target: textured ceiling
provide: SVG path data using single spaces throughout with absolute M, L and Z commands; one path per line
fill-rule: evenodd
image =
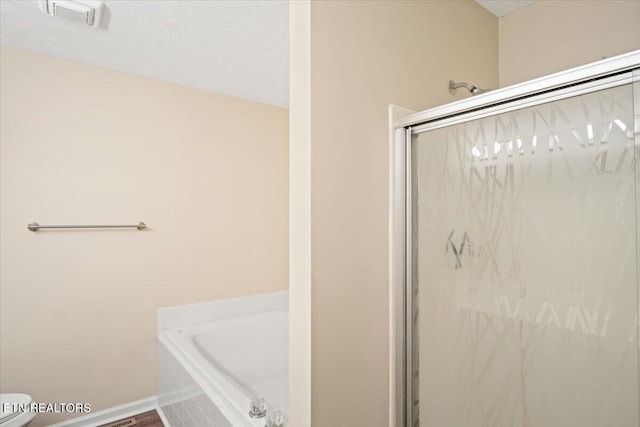
M 0 0 L 0 42 L 5 45 L 142 76 L 278 106 L 288 107 L 289 74 L 288 69 L 288 1 L 152 0 L 106 0 L 102 26 L 96 29 L 82 24 L 48 16 L 40 11 L 36 0 Z
M 496 16 L 499 17 L 506 15 L 536 2 L 538 0 L 475 0 L 477 2 Z

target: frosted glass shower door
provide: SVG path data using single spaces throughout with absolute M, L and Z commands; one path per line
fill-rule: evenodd
M 428 130 L 411 136 L 411 186 L 412 388 L 411 410 L 413 424 L 425 427 L 588 427 L 638 427 L 638 311 L 636 177 L 634 134 L 634 95 L 631 83 L 547 103 Z

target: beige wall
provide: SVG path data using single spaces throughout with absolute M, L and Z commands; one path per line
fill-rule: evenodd
M 158 307 L 286 289 L 287 285 L 288 114 L 286 110 L 3 47 L 1 52 L 0 299 L 0 342 L 1 392 L 28 392 L 39 402 L 89 402 L 96 410 L 155 395 L 155 311 Z M 32 221 L 48 224 L 125 223 L 144 221 L 151 227 L 146 231 L 27 231 L 26 224 Z M 65 417 L 41 415 L 33 426 L 46 425 Z
M 592 62 L 640 48 L 640 1 L 635 0 L 621 1 L 542 0 L 520 10 L 505 16 L 499 20 L 499 49 L 500 87 L 506 86 Z
M 317 427 L 388 426 L 388 203 L 388 145 L 387 104 L 395 104 L 414 109 L 423 109 L 456 100 L 447 91 L 448 79 L 471 81 L 481 87 L 497 87 L 498 19 L 473 1 L 386 2 L 370 1 L 311 2 L 311 131 L 312 301 L 312 426 Z

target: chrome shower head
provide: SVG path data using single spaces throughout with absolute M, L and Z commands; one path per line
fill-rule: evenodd
M 488 91 L 486 89 L 482 89 L 472 84 L 464 82 L 459 82 L 457 83 L 452 80 L 449 80 L 448 90 L 450 94 L 454 95 L 457 89 L 461 87 L 465 88 L 473 95 L 477 95 Z

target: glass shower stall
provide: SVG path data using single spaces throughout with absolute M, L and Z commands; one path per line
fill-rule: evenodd
M 391 207 L 392 376 L 396 426 L 435 427 L 639 427 L 639 388 L 638 285 L 640 247 L 638 237 L 640 198 L 638 159 L 640 140 L 640 50 L 623 55 L 430 110 L 397 118 L 393 121 Z

